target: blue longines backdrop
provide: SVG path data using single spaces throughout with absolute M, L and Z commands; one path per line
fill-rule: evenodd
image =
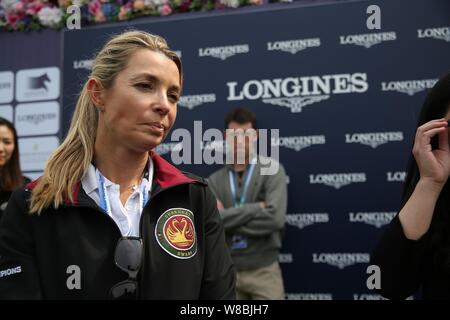
M 12 50 L 0 52 L 0 71 L 16 71 L 23 68 L 61 67 L 63 84 L 62 130 L 67 131 L 76 97 L 88 75 L 93 55 L 110 36 L 131 27 L 163 35 L 181 56 L 185 70 L 184 95 L 179 105 L 176 126 L 194 132 L 194 121 L 202 121 L 202 132 L 209 128 L 222 129 L 224 116 L 232 107 L 243 106 L 256 111 L 260 128 L 279 129 L 280 137 L 271 141 L 280 147 L 280 159 L 288 174 L 289 203 L 285 239 L 280 257 L 288 299 L 377 299 L 381 298 L 366 287 L 366 271 L 372 250 L 384 227 L 398 211 L 407 162 L 410 155 L 418 112 L 429 89 L 437 79 L 450 70 L 450 3 L 446 0 L 360 1 L 306 6 L 294 3 L 266 8 L 252 8 L 222 13 L 188 14 L 161 19 L 146 19 L 127 23 L 86 28 L 76 31 L 64 31 L 61 40 L 51 31 L 39 36 L 48 39 L 35 46 L 57 48 L 62 40 L 62 64 L 57 63 L 58 53 L 43 57 L 40 62 L 30 61 L 18 66 Z M 367 6 L 377 4 L 381 10 L 381 30 L 370 30 L 366 28 Z M 206 176 L 218 169 L 218 165 L 182 165 L 185 170 Z M 169 139 L 157 150 L 169 159 L 176 142 Z M 37 50 L 24 42 L 13 47 L 32 52 Z M 17 111 L 16 106 L 8 105 L 4 110 L 9 114 Z M 24 117 L 30 121 L 47 116 Z
M 61 53 L 60 44 L 61 33 L 54 31 L 46 31 L 44 32 L 27 34 L 23 33 L 0 33 L 0 116 L 12 121 L 17 129 L 21 168 L 24 174 L 33 179 L 39 177 L 50 154 L 59 144 L 62 133 L 61 120 Z
M 222 129 L 224 116 L 233 107 L 244 106 L 256 111 L 260 128 L 280 129 L 280 161 L 285 166 L 289 179 L 287 230 L 280 258 L 284 275 L 287 299 L 351 299 L 378 298 L 366 286 L 366 272 L 371 252 L 383 228 L 398 210 L 403 180 L 410 152 L 416 117 L 427 91 L 439 77 L 450 70 L 450 45 L 449 40 L 450 4 L 446 1 L 409 1 L 363 1 L 304 7 L 295 4 L 268 11 L 246 11 L 222 15 L 206 15 L 175 19 L 64 32 L 64 107 L 72 109 L 76 95 L 89 72 L 90 58 L 108 37 L 130 26 L 165 36 L 173 49 L 179 51 L 185 68 L 184 97 L 179 105 L 176 126 L 194 132 L 194 121 L 202 120 L 202 132 L 211 127 Z M 366 26 L 366 8 L 372 4 L 378 4 L 381 10 L 382 30 L 368 30 Z M 183 166 L 187 170 L 206 176 L 220 167 L 197 164 Z M 170 151 L 175 144 L 168 139 L 160 152 L 170 159 Z

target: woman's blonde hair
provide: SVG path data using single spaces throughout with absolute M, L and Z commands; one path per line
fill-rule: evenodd
M 50 156 L 47 163 L 43 174 L 32 191 L 30 209 L 30 213 L 40 214 L 42 210 L 52 205 L 57 208 L 67 199 L 74 203 L 73 194 L 76 185 L 86 172 L 93 158 L 98 118 L 98 111 L 92 102 L 87 87 L 87 80 L 79 96 L 68 133 L 64 141 Z M 170 59 L 177 65 L 180 75 L 180 88 L 182 85 L 183 77 L 181 60 L 169 47 L 166 41 L 161 37 L 141 31 L 128 31 L 112 37 L 105 45 L 97 55 L 94 61 L 92 71 L 89 79 L 96 79 L 105 90 L 111 88 L 118 73 L 125 69 L 132 53 L 140 49 L 147 49 L 162 53 Z

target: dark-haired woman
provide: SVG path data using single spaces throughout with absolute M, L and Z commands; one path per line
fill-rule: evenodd
M 12 123 L 5 119 L 0 117 L 0 219 L 10 197 L 12 192 L 17 188 L 21 187 L 30 181 L 30 180 L 22 176 L 20 166 L 16 131 Z
M 379 266 L 381 273 L 381 283 L 380 293 L 384 296 L 391 299 L 404 299 L 413 294 L 421 288 L 424 299 L 450 299 L 450 184 L 448 180 L 450 173 L 450 157 L 448 120 L 450 119 L 450 74 L 437 82 L 428 95 L 420 114 L 412 154 L 413 154 L 405 185 L 402 209 L 390 224 L 380 240 L 372 256 L 372 263 Z

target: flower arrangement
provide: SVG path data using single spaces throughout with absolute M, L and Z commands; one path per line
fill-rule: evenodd
M 60 29 L 66 25 L 66 21 L 73 12 L 68 13 L 67 8 L 74 5 L 79 8 L 81 25 L 83 26 L 105 22 L 129 20 L 143 16 L 166 16 L 175 13 L 216 10 L 228 8 L 236 8 L 249 5 L 256 6 L 269 2 L 280 1 L 286 2 L 286 0 L 0 0 L 0 30 L 15 31 L 26 31 L 37 30 L 43 28 Z

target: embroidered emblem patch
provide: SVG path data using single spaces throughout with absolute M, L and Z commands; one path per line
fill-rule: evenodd
M 156 224 L 155 235 L 159 245 L 168 253 L 175 258 L 184 259 L 188 259 L 195 255 L 197 248 L 196 234 L 195 227 L 193 222 L 194 216 L 190 210 L 183 208 L 171 208 L 164 212 L 159 218 Z

